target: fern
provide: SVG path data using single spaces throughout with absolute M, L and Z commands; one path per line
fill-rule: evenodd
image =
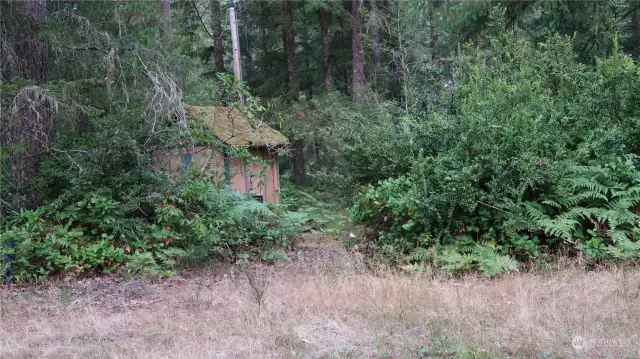
M 492 277 L 500 273 L 509 272 L 517 272 L 519 269 L 519 263 L 514 259 L 508 256 L 504 255 L 500 255 L 491 250 L 483 250 L 480 255 L 479 263 L 479 267 L 483 274 L 487 276 Z
M 610 233 L 610 237 L 613 243 L 616 244 L 625 242 L 629 242 L 629 238 L 631 235 L 631 231 L 617 230 Z
M 557 208 L 562 208 L 562 204 L 554 200 L 548 199 L 546 200 L 544 200 L 540 203 L 547 205 Z
M 421 247 L 417 248 L 416 248 L 411 252 L 410 259 L 411 261 L 416 262 L 423 262 L 427 261 L 430 257 L 430 253 L 429 250 Z
M 452 248 L 448 248 L 442 252 L 438 258 L 438 263 L 443 271 L 448 274 L 454 274 L 457 272 L 472 269 L 475 261 L 476 260 L 476 256 L 472 254 L 463 254 L 459 252 Z
M 461 248 L 454 246 L 449 246 L 440 252 L 437 258 L 437 263 L 446 274 L 453 274 L 464 271 L 476 269 L 481 271 L 485 276 L 492 277 L 501 273 L 519 271 L 519 262 L 509 256 L 497 254 L 493 248 L 477 244 L 470 247 L 466 246 Z
M 261 217 L 270 218 L 276 215 L 268 208 L 266 204 L 250 199 L 246 199 L 237 203 L 229 212 L 230 217 L 236 221 L 239 222 L 256 217 Z
M 583 229 L 585 224 L 591 223 L 598 234 L 605 237 L 614 243 L 634 237 L 630 229 L 637 228 L 640 224 L 640 216 L 634 212 L 634 208 L 640 204 L 640 173 L 634 164 L 635 156 L 627 156 L 619 159 L 614 163 L 603 166 L 577 166 L 572 168 L 568 177 L 564 180 L 565 186 L 560 185 L 556 189 L 556 193 L 550 198 L 541 199 L 540 203 L 526 203 L 526 212 L 530 220 L 552 237 L 558 237 L 570 241 Z M 551 207 L 556 214 L 544 208 L 541 204 Z
M 608 203 L 609 199 L 606 194 L 601 193 L 596 191 L 590 191 L 582 192 L 574 195 L 566 199 L 565 204 L 575 206 L 587 200 L 602 200 Z
M 626 261 L 634 259 L 640 259 L 640 242 L 632 242 L 625 238 L 619 241 L 616 246 L 607 246 L 605 249 L 605 253 L 612 258 L 616 260 L 622 261 Z

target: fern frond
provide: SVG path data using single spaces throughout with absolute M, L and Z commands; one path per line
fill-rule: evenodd
M 480 268 L 485 276 L 492 277 L 500 273 L 509 272 L 515 272 L 519 271 L 519 262 L 512 258 L 508 256 L 504 255 L 493 254 L 480 260 Z
M 547 199 L 540 202 L 546 205 L 549 205 L 553 207 L 558 208 L 558 209 L 563 207 L 563 205 L 558 202 L 554 200 L 548 199 Z
M 443 271 L 448 274 L 453 274 L 459 271 L 463 270 L 467 270 L 471 269 L 476 258 L 475 254 L 462 254 L 452 248 L 447 248 L 438 256 L 437 261 Z
M 410 259 L 415 262 L 424 262 L 428 260 L 430 256 L 430 255 L 429 251 L 425 248 L 420 247 L 416 248 L 411 252 Z
M 541 210 L 537 208 L 530 204 L 528 204 L 525 209 L 527 214 L 531 220 L 539 224 L 546 221 L 550 220 L 550 217 Z
M 606 196 L 610 192 L 610 188 L 594 180 L 589 178 L 580 177 L 578 178 L 573 178 L 569 179 L 570 186 L 574 189 L 587 189 L 591 192 L 599 193 Z
M 621 196 L 613 200 L 608 203 L 607 208 L 614 210 L 628 209 L 640 205 L 640 193 L 628 193 L 627 195 Z
M 564 220 L 558 220 L 554 221 L 551 225 L 546 228 L 544 228 L 546 232 L 552 236 L 561 238 L 568 239 L 572 238 L 575 231 L 577 222 L 573 220 L 568 219 Z
M 606 195 L 598 192 L 592 191 L 588 191 L 579 193 L 569 197 L 566 199 L 566 203 L 571 206 L 575 206 L 586 200 L 602 200 L 606 202 L 610 199 Z
M 611 232 L 610 236 L 613 243 L 622 243 L 629 240 L 630 234 L 626 231 L 619 230 Z
M 591 208 L 579 207 L 575 207 L 557 216 L 556 219 L 558 221 L 572 221 L 577 222 L 580 220 L 591 216 L 592 212 Z
M 621 239 L 616 246 L 607 246 L 604 251 L 611 257 L 618 260 L 625 261 L 632 259 L 640 259 L 640 242 L 633 242 L 627 239 Z
M 253 200 L 248 199 L 236 203 L 236 204 L 229 212 L 229 214 L 234 220 L 241 221 L 249 219 L 256 217 L 271 217 L 275 216 L 273 212 L 268 208 L 266 204 Z

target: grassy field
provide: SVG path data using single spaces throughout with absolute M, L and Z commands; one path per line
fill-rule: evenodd
M 633 269 L 584 272 L 578 269 L 565 269 L 539 274 L 516 274 L 490 280 L 474 276 L 455 279 L 414 275 L 372 274 L 365 269 L 357 255 L 318 241 L 299 251 L 295 260 L 270 267 L 256 267 L 246 271 L 231 267 L 216 268 L 155 283 L 137 280 L 122 281 L 105 278 L 58 284 L 43 287 L 5 288 L 0 291 L 0 358 L 358 358 L 637 358 L 640 352 L 640 270 Z

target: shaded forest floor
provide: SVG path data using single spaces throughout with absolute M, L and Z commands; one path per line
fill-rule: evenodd
M 255 266 L 247 270 L 226 266 L 196 271 L 158 282 L 97 278 L 37 287 L 13 287 L 0 289 L 0 358 L 493 358 L 506 357 L 529 358 L 636 358 L 640 353 L 640 270 L 634 269 L 585 272 L 577 269 L 566 269 L 540 274 L 518 274 L 492 279 L 471 276 L 455 279 L 421 275 L 373 274 L 367 270 L 360 255 L 343 249 L 331 237 L 312 237 L 301 244 L 288 261 L 271 266 Z

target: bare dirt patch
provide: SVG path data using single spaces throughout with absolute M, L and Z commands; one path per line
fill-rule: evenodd
M 254 266 L 249 273 L 265 286 L 264 302 L 259 306 L 246 273 L 232 266 L 222 266 L 157 282 L 100 278 L 44 287 L 6 288 L 0 291 L 0 358 L 450 358 L 541 357 L 610 358 L 636 357 L 640 350 L 640 271 L 633 269 L 586 272 L 572 268 L 544 274 L 517 274 L 490 280 L 474 276 L 456 279 L 368 273 L 358 255 L 344 250 L 330 240 L 317 237 L 302 244 L 291 260 L 271 266 Z

